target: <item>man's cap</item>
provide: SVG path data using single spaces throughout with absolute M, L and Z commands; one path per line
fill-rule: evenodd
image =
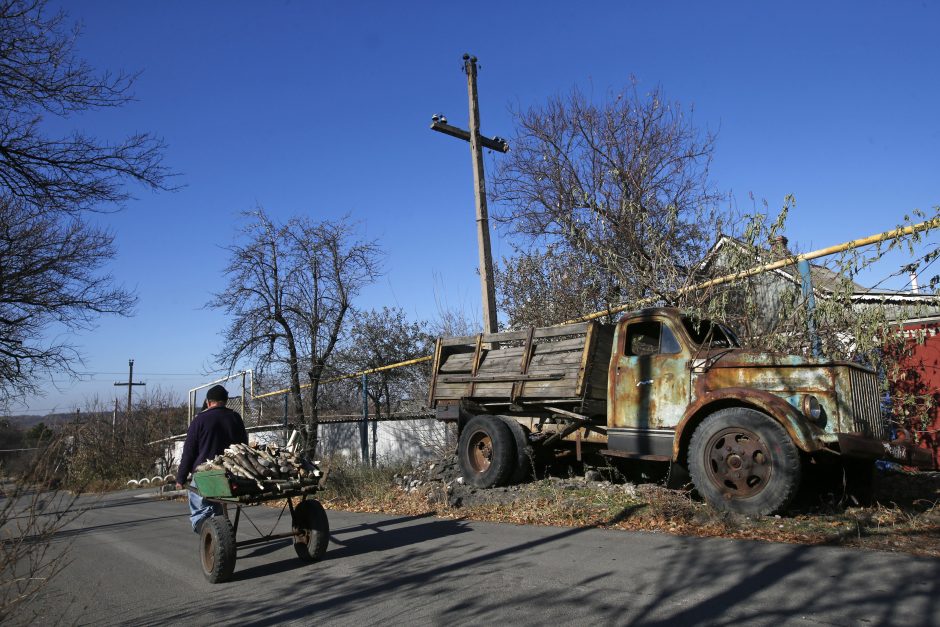
M 228 393 L 225 387 L 221 385 L 216 385 L 209 389 L 206 395 L 206 399 L 209 401 L 224 401 L 228 400 Z

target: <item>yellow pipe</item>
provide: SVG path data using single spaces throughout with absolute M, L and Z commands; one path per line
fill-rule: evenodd
M 433 356 L 425 356 L 419 358 L 378 367 L 354 373 L 326 379 L 320 381 L 320 384 L 330 383 L 353 378 L 360 376 L 412 365 L 425 362 L 432 360 Z M 274 391 L 252 397 L 258 399 L 279 395 L 289 392 L 291 388 L 286 388 Z M 300 386 L 300 389 L 305 389 L 312 386 L 308 383 Z
M 733 274 L 720 277 L 691 286 L 684 287 L 676 291 L 676 296 L 737 280 L 772 270 L 796 264 L 800 261 L 813 259 L 873 244 L 890 239 L 908 235 L 933 228 L 940 227 L 940 216 L 927 221 L 906 227 L 899 228 L 810 252 L 792 256 Z M 637 308 L 655 302 L 656 298 L 647 298 L 628 304 L 624 304 L 560 323 L 562 325 L 586 321 Z
M 802 260 L 809 260 L 869 245 L 890 239 L 905 236 L 922 231 L 940 227 L 940 216 L 921 223 L 888 231 L 810 252 L 792 256 L 733 274 L 713 279 L 677 290 L 676 294 L 679 295 L 734 281 L 768 271 L 795 264 Z M 628 304 L 624 304 L 567 321 L 555 326 L 582 322 L 633 309 L 655 302 L 656 298 L 647 298 Z M 432 355 L 323 380 L 319 383 L 330 383 L 433 360 Z M 252 397 L 256 400 L 289 392 L 289 387 Z M 310 388 L 312 384 L 303 384 L 300 389 Z

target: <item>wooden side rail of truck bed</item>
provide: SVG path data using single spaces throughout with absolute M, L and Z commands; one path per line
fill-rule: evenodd
M 525 330 L 438 339 L 435 350 L 429 400 L 431 407 L 467 400 L 483 405 L 537 402 L 606 401 L 607 379 L 613 333 L 613 327 L 592 321 L 556 327 L 530 328 Z

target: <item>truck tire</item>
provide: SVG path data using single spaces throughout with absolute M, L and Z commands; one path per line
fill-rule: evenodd
M 528 435 L 526 430 L 519 422 L 508 416 L 495 416 L 508 426 L 513 436 L 515 448 L 514 468 L 507 485 L 516 485 L 521 483 L 525 480 L 533 466 L 532 448 L 528 440 Z
M 802 471 L 799 451 L 782 425 L 763 413 L 747 408 L 736 407 L 720 410 L 709 416 L 697 427 L 691 439 L 688 456 L 688 466 L 695 489 L 708 503 L 718 510 L 750 515 L 766 515 L 781 511 L 787 507 L 799 488 Z
M 457 455 L 460 468 L 465 481 L 476 487 L 485 488 L 505 485 L 510 479 L 514 470 L 515 444 L 513 436 L 508 425 L 496 417 L 485 415 L 478 415 L 470 419 L 459 437 Z
M 236 559 L 235 535 L 230 521 L 222 516 L 214 516 L 204 520 L 200 532 L 200 555 L 205 579 L 211 583 L 221 583 L 229 581 L 232 577 Z
M 316 500 L 305 500 L 300 502 L 294 510 L 292 524 L 294 536 L 294 547 L 297 555 L 301 561 L 310 563 L 320 560 L 326 552 L 329 540 L 329 522 L 325 511 L 320 502 Z

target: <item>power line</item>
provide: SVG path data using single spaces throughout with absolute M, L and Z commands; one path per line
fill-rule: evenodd
M 148 372 L 138 372 L 137 375 L 148 376 L 186 376 L 197 377 L 208 376 L 204 373 L 170 373 Z M 75 373 L 79 376 L 112 375 L 119 375 L 126 374 L 123 372 L 85 371 L 87 372 L 81 372 Z

